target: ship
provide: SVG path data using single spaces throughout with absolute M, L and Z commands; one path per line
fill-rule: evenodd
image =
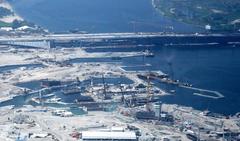
M 154 53 L 147 49 L 147 50 L 144 51 L 143 54 L 145 57 L 154 57 L 155 56 Z

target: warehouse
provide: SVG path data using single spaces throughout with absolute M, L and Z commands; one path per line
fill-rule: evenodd
M 111 132 L 95 131 L 85 131 L 83 132 L 82 133 L 82 141 L 102 141 L 100 140 L 109 141 L 107 140 L 112 141 L 137 141 L 137 138 L 135 132 Z

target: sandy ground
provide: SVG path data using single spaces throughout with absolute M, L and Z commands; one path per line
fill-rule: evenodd
M 162 137 L 173 137 L 179 140 L 189 141 L 183 132 L 180 132 L 175 126 L 179 124 L 172 126 L 161 124 L 156 124 L 155 121 L 143 121 L 137 120 L 131 117 L 121 115 L 117 112 L 103 112 L 99 111 L 93 112 L 88 112 L 88 114 L 78 116 L 68 117 L 61 117 L 52 115 L 52 111 L 56 111 L 56 108 L 36 107 L 28 106 L 16 109 L 12 109 L 12 106 L 6 107 L 0 107 L 0 138 L 5 139 L 2 141 L 12 140 L 17 137 L 20 131 L 20 136 L 28 135 L 29 133 L 40 134 L 45 134 L 49 133 L 55 137 L 62 141 L 75 141 L 76 139 L 71 137 L 70 134 L 75 132 L 90 131 L 97 131 L 103 129 L 109 129 L 113 127 L 121 127 L 127 130 L 128 125 L 134 126 L 140 129 L 142 136 L 140 137 L 140 141 L 150 141 L 154 138 L 160 141 Z M 177 114 L 180 118 L 185 118 L 185 121 L 192 122 L 193 124 L 197 123 L 201 124 L 207 128 L 208 125 L 204 122 L 212 122 L 218 124 L 219 120 L 201 115 L 201 111 L 192 110 L 187 107 L 180 107 L 176 105 L 166 105 L 166 103 L 163 107 L 163 111 L 173 112 L 173 114 Z M 224 119 L 224 126 L 231 129 L 235 128 L 238 132 L 240 128 L 236 126 L 236 120 Z M 31 122 L 24 122 L 21 124 L 13 123 L 12 120 L 15 116 L 23 115 L 28 117 L 28 121 L 33 121 Z M 28 140 L 34 141 L 43 140 L 47 140 L 51 141 L 52 140 L 51 136 L 46 138 L 38 139 L 31 138 Z M 201 135 L 203 139 L 205 135 Z M 175 110 L 178 109 L 178 112 Z M 48 110 L 44 111 L 41 110 Z
M 124 76 L 129 78 L 134 81 L 136 85 L 140 83 L 146 83 L 140 79 L 132 72 L 126 72 L 122 69 L 120 63 L 99 63 L 95 62 L 91 63 L 80 63 L 74 64 L 70 66 L 61 66 L 61 65 L 46 61 L 47 60 L 51 60 L 59 62 L 66 61 L 70 59 L 81 58 L 95 58 L 119 56 L 123 57 L 139 55 L 139 52 L 121 52 L 113 53 L 109 52 L 101 53 L 88 53 L 84 50 L 79 48 L 75 49 L 56 49 L 52 50 L 40 49 L 18 49 L 10 47 L 1 46 L 0 49 L 1 58 L 0 61 L 0 67 L 8 67 L 13 65 L 34 64 L 41 64 L 45 66 L 45 67 L 30 68 L 22 67 L 14 69 L 4 72 L 0 73 L 0 83 L 2 84 L 0 88 L 0 100 L 3 101 L 10 99 L 18 93 L 16 92 L 22 93 L 21 88 L 14 86 L 16 83 L 23 82 L 27 82 L 37 80 L 45 79 L 62 80 L 60 81 L 75 80 L 78 76 L 80 80 L 90 79 L 88 77 L 103 74 L 111 74 L 117 76 Z
M 148 141 L 151 137 L 155 137 L 163 135 L 166 136 L 177 136 L 180 138 L 184 139 L 184 141 L 188 141 L 184 134 L 176 131 L 174 132 L 173 128 L 166 126 L 162 126 L 158 125 L 150 124 L 146 122 L 138 122 L 133 119 L 129 117 L 125 117 L 114 112 L 91 112 L 86 115 L 70 117 L 63 117 L 53 116 L 50 112 L 55 109 L 48 109 L 48 112 L 42 112 L 36 111 L 43 109 L 40 107 L 35 107 L 37 108 L 32 107 L 22 108 L 18 110 L 14 110 L 9 107 L 2 107 L 0 109 L 2 112 L 0 119 L 0 126 L 4 127 L 8 126 L 8 128 L 1 129 L 0 136 L 5 137 L 4 141 L 8 139 L 14 139 L 17 135 L 14 133 L 10 135 L 5 132 L 10 132 L 12 131 L 17 132 L 20 127 L 21 136 L 29 133 L 37 133 L 35 134 L 44 133 L 50 133 L 59 139 L 63 141 L 73 141 L 77 140 L 73 138 L 69 135 L 76 131 L 80 132 L 85 131 L 96 131 L 100 129 L 109 129 L 112 127 L 120 127 L 127 128 L 128 125 L 132 125 L 136 127 L 141 129 L 142 135 L 143 136 L 142 140 L 148 139 Z M 8 120 L 8 118 L 12 119 L 15 116 L 20 115 L 20 114 L 29 116 L 29 119 L 33 120 L 35 124 L 31 126 L 27 123 L 19 124 L 15 124 Z M 29 139 L 34 141 L 37 139 Z M 15 112 L 19 110 L 21 112 Z M 32 110 L 34 112 L 28 112 Z M 50 138 L 47 139 L 51 140 Z
M 19 93 L 21 93 L 24 91 L 20 88 L 9 84 L 5 84 L 0 82 L 0 92 L 1 90 L 0 98 L 0 102 L 5 101 L 10 99 L 14 96 Z
M 12 71 L 9 75 L 5 75 L 4 82 L 13 83 L 26 81 L 37 80 L 47 78 L 60 80 L 67 79 L 75 78 L 78 76 L 82 80 L 85 78 L 81 77 L 84 73 L 86 76 L 87 74 L 93 74 L 97 72 L 102 72 L 107 73 L 108 71 L 119 75 L 124 71 L 120 68 L 122 64 L 115 63 L 117 64 L 107 63 L 79 63 L 72 66 L 60 66 L 56 64 L 49 63 L 42 60 L 52 60 L 60 62 L 72 59 L 79 58 L 90 58 L 109 57 L 118 56 L 125 57 L 130 56 L 139 55 L 139 53 L 124 52 L 124 53 L 119 52 L 117 53 L 88 53 L 81 49 L 62 50 L 58 50 L 50 51 L 43 49 L 38 50 L 32 49 L 27 51 L 23 49 L 18 50 L 16 49 L 10 49 L 8 50 L 0 51 L 1 55 L 0 64 L 1 67 L 15 65 L 24 64 L 39 63 L 44 65 L 47 67 L 41 68 L 29 69 L 23 68 L 17 69 Z M 4 80 L 2 79 L 0 82 Z M 140 80 L 137 81 L 141 82 Z
M 12 65 L 21 64 L 29 64 L 30 62 L 31 61 L 26 61 L 24 57 L 22 56 L 24 55 L 18 54 L 7 53 L 5 54 L 1 54 L 0 64 L 0 68 L 2 66 Z
M 127 125 L 132 125 L 139 128 L 142 134 L 141 140 L 150 140 L 153 138 L 157 138 L 157 140 L 164 136 L 177 138 L 185 141 L 189 141 L 186 137 L 185 133 L 179 131 L 177 127 L 182 125 L 185 120 L 197 126 L 202 126 L 207 128 L 213 130 L 215 126 L 219 127 L 222 123 L 227 128 L 238 131 L 240 130 L 236 124 L 239 119 L 217 119 L 204 116 L 201 112 L 188 107 L 183 107 L 175 105 L 169 105 L 163 104 L 163 110 L 172 114 L 179 121 L 174 126 L 170 126 L 156 123 L 158 121 L 140 121 L 130 117 L 121 115 L 118 111 L 112 112 L 104 112 L 100 111 L 94 112 L 89 112 L 85 115 L 69 117 L 61 117 L 52 115 L 52 111 L 56 110 L 55 108 L 43 107 L 34 107 L 30 106 L 14 109 L 10 106 L 6 107 L 0 107 L 0 141 L 15 140 L 20 132 L 22 136 L 30 133 L 41 134 L 45 134 L 49 133 L 55 137 L 62 141 L 74 141 L 76 140 L 69 135 L 76 131 L 80 132 L 88 130 L 97 130 L 100 128 L 123 127 L 127 127 Z M 75 80 L 77 76 L 81 80 L 87 79 L 91 76 L 99 76 L 103 73 L 107 75 L 118 76 L 124 76 L 134 81 L 135 85 L 146 82 L 138 78 L 134 72 L 127 72 L 121 69 L 122 63 L 99 63 L 95 62 L 91 63 L 79 63 L 68 66 L 67 64 L 63 66 L 46 60 L 53 60 L 57 62 L 60 62 L 76 58 L 89 58 L 108 57 L 119 56 L 123 57 L 130 56 L 139 55 L 139 52 L 99 53 L 88 53 L 81 49 L 60 49 L 56 50 L 36 49 L 15 49 L 6 47 L 4 48 L 0 48 L 1 59 L 0 60 L 0 66 L 16 65 L 20 64 L 39 63 L 43 64 L 46 67 L 28 68 L 18 68 L 0 74 L 0 102 L 11 98 L 16 95 L 23 93 L 21 88 L 15 86 L 15 83 L 24 82 L 49 78 L 49 79 L 60 80 Z M 34 121 L 21 124 L 13 123 L 12 119 L 19 115 L 23 115 L 28 116 L 28 121 Z M 30 141 L 53 140 L 51 135 L 46 138 L 40 139 L 31 138 Z M 42 109 L 47 109 L 47 112 L 43 112 Z M 193 131 L 198 131 L 195 127 Z M 162 92 L 163 96 L 166 93 Z M 219 128 L 215 131 L 220 131 Z

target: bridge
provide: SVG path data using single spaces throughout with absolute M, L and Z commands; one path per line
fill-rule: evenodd
M 170 44 L 187 43 L 192 42 L 198 44 L 204 42 L 209 42 L 213 43 L 218 42 L 222 43 L 233 42 L 239 42 L 240 34 L 177 34 L 171 33 L 153 32 L 155 33 L 149 32 L 139 32 L 137 33 L 106 33 L 84 34 L 56 34 L 40 35 L 18 36 L 0 36 L 0 44 L 10 45 L 17 46 L 25 46 L 36 47 L 47 48 L 54 47 L 58 45 L 67 44 L 70 46 L 81 46 L 82 42 L 87 44 L 82 45 L 88 45 L 92 43 L 101 42 L 105 42 L 104 46 L 105 45 L 111 43 L 111 41 L 117 45 L 120 41 L 127 40 L 135 40 L 140 43 L 137 44 L 151 44 L 150 42 Z M 147 43 L 140 40 L 144 38 L 151 40 Z M 154 41 L 153 39 L 159 39 Z M 121 42 L 125 45 L 126 43 Z
M 44 48 L 51 48 L 51 42 L 49 41 L 44 40 L 40 41 L 8 41 L 3 43 L 7 45 L 18 46 L 29 47 Z

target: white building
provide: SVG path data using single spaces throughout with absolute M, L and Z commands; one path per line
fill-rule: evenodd
M 137 137 L 135 133 L 135 132 L 130 131 L 124 132 L 111 132 L 95 131 L 83 131 L 82 134 L 82 141 L 103 141 L 101 140 L 108 141 L 137 141 Z

